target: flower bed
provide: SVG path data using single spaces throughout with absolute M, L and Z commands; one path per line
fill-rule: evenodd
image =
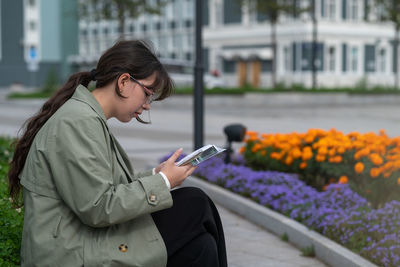
M 316 129 L 312 129 L 305 133 L 275 134 L 259 134 L 255 132 L 247 132 L 246 146 L 241 150 L 249 167 L 258 170 L 274 170 L 299 174 L 300 179 L 320 190 L 326 188 L 328 184 L 337 182 L 344 183 L 348 182 L 351 188 L 369 201 L 375 207 L 382 207 L 387 202 L 393 200 L 400 200 L 400 137 L 389 138 L 382 129 L 379 134 L 371 133 L 361 134 L 357 132 L 353 132 L 346 135 L 334 129 L 327 131 Z
M 373 209 L 366 199 L 357 194 L 346 184 L 330 184 L 325 191 L 320 192 L 299 179 L 297 174 L 291 174 L 274 171 L 255 171 L 243 165 L 243 159 L 231 164 L 225 164 L 222 158 L 215 157 L 202 163 L 195 171 L 195 175 L 255 201 L 300 222 L 373 262 L 381 266 L 400 266 L 400 202 L 395 200 L 389 202 L 379 209 Z

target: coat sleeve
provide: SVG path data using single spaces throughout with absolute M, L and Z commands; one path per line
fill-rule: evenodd
M 59 124 L 54 134 L 49 137 L 48 161 L 51 169 L 54 182 L 60 196 L 63 200 L 74 212 L 82 222 L 92 227 L 103 227 L 124 222 L 146 214 L 152 213 L 172 206 L 172 197 L 163 179 L 159 174 L 142 177 L 128 184 L 114 184 L 110 157 L 112 153 L 107 144 L 107 132 L 99 118 L 94 117 L 75 119 L 63 119 Z

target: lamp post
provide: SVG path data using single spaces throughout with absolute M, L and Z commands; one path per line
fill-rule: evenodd
M 196 15 L 195 31 L 196 51 L 194 81 L 194 150 L 195 150 L 203 146 L 203 124 L 204 119 L 203 100 L 203 73 L 202 50 L 202 10 L 203 6 L 202 0 L 196 0 L 196 7 L 195 11 Z
M 227 140 L 226 149 L 226 153 L 224 162 L 226 163 L 230 163 L 231 159 L 231 154 L 233 151 L 232 146 L 232 142 L 242 142 L 244 138 L 247 129 L 244 125 L 240 124 L 231 124 L 224 127 L 224 133 L 226 134 Z

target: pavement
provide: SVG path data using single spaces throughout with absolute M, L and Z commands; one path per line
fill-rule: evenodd
M 357 105 L 353 106 L 336 104 L 328 105 L 290 105 L 282 106 L 252 105 L 252 103 L 243 104 L 243 98 L 224 96 L 224 105 L 210 105 L 211 101 L 205 99 L 204 143 L 225 146 L 225 139 L 222 128 L 229 123 L 243 123 L 248 129 L 265 133 L 270 132 L 303 132 L 311 128 L 320 128 L 328 130 L 333 127 L 339 130 L 346 132 L 357 130 L 361 132 L 377 131 L 384 128 L 390 136 L 400 135 L 400 105 L 392 104 L 388 105 L 382 104 Z M 127 152 L 135 169 L 140 171 L 156 165 L 161 157 L 181 146 L 186 154 L 193 150 L 193 118 L 190 97 L 174 96 L 162 102 L 153 104 L 151 115 L 152 125 L 144 125 L 134 122 L 123 124 L 113 119 L 108 121 L 111 129 Z M 300 256 L 301 252 L 295 247 L 283 241 L 273 234 L 249 222 L 221 206 L 218 206 L 223 222 L 226 237 L 229 266 L 237 267 L 242 266 L 327 266 L 315 258 L 308 258 Z M 4 91 L 0 90 L 0 134 L 15 136 L 24 121 L 38 111 L 43 100 L 6 100 Z M 235 149 L 239 148 L 242 144 L 234 144 Z

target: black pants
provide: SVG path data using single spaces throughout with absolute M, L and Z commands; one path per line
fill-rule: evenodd
M 225 242 L 221 221 L 217 210 L 213 202 L 202 190 L 192 187 L 184 187 L 172 191 L 173 207 L 153 213 L 152 216 L 162 236 L 166 246 L 168 255 L 167 267 L 175 267 L 182 266 L 187 267 L 191 266 L 206 267 L 226 267 L 227 265 Z

